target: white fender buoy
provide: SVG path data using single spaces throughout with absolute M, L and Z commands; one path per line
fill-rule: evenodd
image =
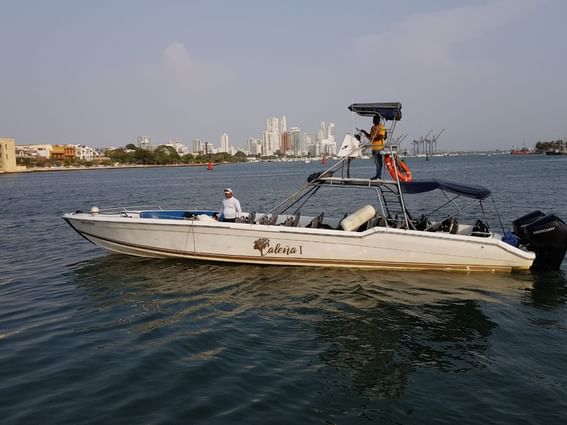
M 353 231 L 357 230 L 360 226 L 372 218 L 376 215 L 376 211 L 372 205 L 366 205 L 343 219 L 340 224 L 344 231 Z

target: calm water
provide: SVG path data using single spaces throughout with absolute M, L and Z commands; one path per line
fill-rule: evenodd
M 347 270 L 233 266 L 172 260 L 148 260 L 108 254 L 78 236 L 59 217 L 65 212 L 97 206 L 155 205 L 202 208 L 219 206 L 224 186 L 232 187 L 245 209 L 261 211 L 302 185 L 307 175 L 322 168 L 318 163 L 263 163 L 220 166 L 210 173 L 203 168 L 169 168 L 0 175 L 0 423 L 5 424 L 422 424 L 566 424 L 567 417 L 567 262 L 561 272 L 548 274 L 473 274 L 370 272 Z M 418 178 L 439 177 L 491 186 L 504 223 L 509 225 L 514 218 L 538 208 L 567 219 L 567 157 L 529 157 L 497 156 L 413 159 L 407 161 Z M 347 211 L 361 199 L 340 200 L 341 192 L 319 200 L 312 213 L 332 203 Z M 366 177 L 373 175 L 371 161 L 358 161 L 354 174 Z

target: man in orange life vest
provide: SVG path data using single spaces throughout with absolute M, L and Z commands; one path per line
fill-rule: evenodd
M 374 162 L 376 166 L 376 175 L 370 179 L 377 179 L 381 179 L 382 167 L 383 161 L 382 157 L 381 152 L 384 148 L 385 141 L 387 136 L 385 126 L 381 122 L 381 116 L 378 114 L 373 116 L 373 125 L 369 134 L 366 130 L 361 130 L 371 142 L 371 147 L 372 155 Z

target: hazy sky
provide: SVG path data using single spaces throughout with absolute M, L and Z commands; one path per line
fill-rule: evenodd
M 349 0 L 127 1 L 0 0 L 0 136 L 16 137 L 17 143 L 84 143 L 93 146 L 123 146 L 141 135 L 151 136 L 155 145 L 176 138 L 189 145 L 194 137 L 218 144 L 221 133 L 228 132 L 231 145 L 241 147 L 249 136 L 259 137 L 269 116 L 287 115 L 288 127 L 297 126 L 313 134 L 321 121 L 335 122 L 338 140 L 352 129 L 353 119 L 346 107 L 352 102 L 401 101 L 404 116 L 396 131 L 409 134 L 408 140 L 445 128 L 438 147 L 443 150 L 467 150 L 532 146 L 537 141 L 567 137 L 567 0 Z M 357 117 L 354 124 L 370 128 L 370 119 Z

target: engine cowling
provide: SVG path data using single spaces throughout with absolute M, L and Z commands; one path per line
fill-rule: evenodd
M 544 215 L 541 211 L 535 211 L 514 221 L 514 232 L 525 246 L 536 253 L 536 257 L 532 266 L 532 270 L 557 270 L 559 269 L 567 251 L 567 225 L 559 218 L 553 214 Z

